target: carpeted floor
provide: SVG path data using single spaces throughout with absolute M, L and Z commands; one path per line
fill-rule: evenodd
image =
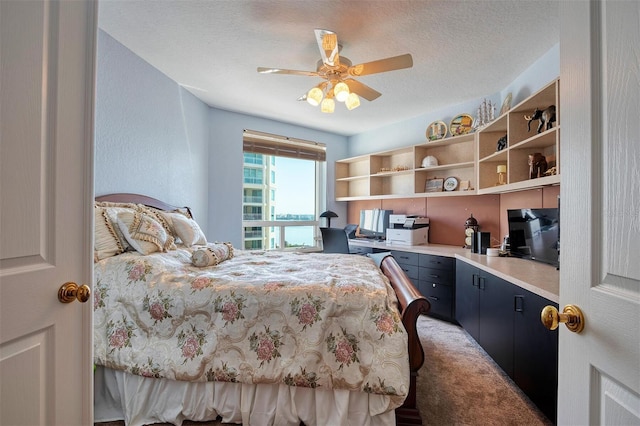
M 419 373 L 417 381 L 417 403 L 425 426 L 512 426 L 548 426 L 553 425 L 528 399 L 511 380 L 461 327 L 422 315 L 417 322 L 420 338 L 425 354 L 425 362 Z M 218 426 L 220 422 L 184 422 L 183 426 Z M 124 422 L 95 423 L 96 426 L 123 426 Z

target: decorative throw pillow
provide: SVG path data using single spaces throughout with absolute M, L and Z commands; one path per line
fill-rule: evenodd
M 126 251 L 135 250 L 128 242 L 120 228 L 117 222 L 118 214 L 124 212 L 133 213 L 139 210 L 135 204 L 127 203 L 123 203 L 117 206 L 113 203 L 102 202 L 96 204 L 99 206 L 105 204 L 113 204 L 111 205 L 102 206 L 104 216 L 111 224 L 116 236 L 120 242 L 125 252 Z
M 128 243 L 139 253 L 145 255 L 158 251 L 166 251 L 175 247 L 174 243 L 174 238 L 167 233 L 160 223 L 149 215 L 139 212 L 120 212 L 117 217 L 117 223 Z
M 138 211 L 139 211 L 151 216 L 154 219 L 160 223 L 167 233 L 169 235 L 173 235 L 175 238 L 175 233 L 174 233 L 170 222 L 165 215 L 165 212 L 159 209 L 151 207 L 142 204 L 138 204 Z
M 187 248 L 195 245 L 202 245 L 207 244 L 206 237 L 201 229 L 195 220 L 191 219 L 180 213 L 163 213 L 163 215 L 171 227 L 173 235 L 178 238 Z
M 125 251 L 125 248 L 118 237 L 111 221 L 106 214 L 104 207 L 94 206 L 94 257 L 96 261 L 117 255 Z
M 213 243 L 195 250 L 192 255 L 192 263 L 194 266 L 201 267 L 214 266 L 226 260 L 233 258 L 234 254 L 232 245 L 229 241 L 224 243 Z

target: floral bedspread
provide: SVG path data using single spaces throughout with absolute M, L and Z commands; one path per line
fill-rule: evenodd
M 284 383 L 291 386 L 351 390 L 390 395 L 394 409 L 402 403 L 409 389 L 409 370 L 406 333 L 401 322 L 394 293 L 387 279 L 368 257 L 353 255 L 349 256 L 334 254 L 237 251 L 234 257 L 213 267 L 199 268 L 191 265 L 192 249 L 179 249 L 145 256 L 129 252 L 95 263 L 94 320 L 95 364 L 139 375 L 190 381 L 220 381 L 250 383 Z

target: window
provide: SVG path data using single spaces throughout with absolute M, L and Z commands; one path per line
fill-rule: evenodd
M 263 170 L 254 168 L 244 167 L 244 184 L 263 184 Z
M 319 242 L 317 217 L 320 211 L 320 200 L 324 204 L 324 200 L 319 198 L 320 188 L 325 188 L 325 146 L 321 144 L 250 131 L 244 131 L 244 157 L 243 214 L 244 240 L 243 245 L 244 249 L 288 250 L 317 247 Z M 269 176 L 268 182 L 262 177 Z

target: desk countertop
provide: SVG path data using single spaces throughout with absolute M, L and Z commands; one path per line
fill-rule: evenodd
M 557 303 L 559 302 L 559 271 L 553 266 L 530 260 L 508 257 L 489 257 L 485 255 L 473 254 L 470 250 L 455 246 L 432 244 L 413 246 L 387 244 L 383 241 L 378 241 L 351 239 L 349 245 L 369 247 L 386 250 L 394 250 L 451 257 L 464 261 L 516 285 Z

